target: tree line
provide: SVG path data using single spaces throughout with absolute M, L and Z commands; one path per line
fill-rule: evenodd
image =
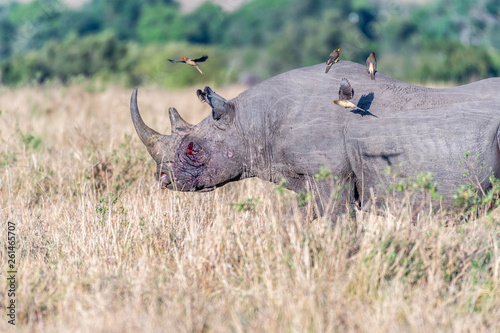
M 397 78 L 415 82 L 444 82 L 463 83 L 487 77 L 498 76 L 500 69 L 500 33 L 500 3 L 496 0 L 439 0 L 418 6 L 387 0 L 375 3 L 369 0 L 256 0 L 249 2 L 232 12 L 224 12 L 220 6 L 207 2 L 192 12 L 184 14 L 174 0 L 93 0 L 78 9 L 67 8 L 60 0 L 36 0 L 28 3 L 10 3 L 0 7 L 0 79 L 3 84 L 12 85 L 58 81 L 65 83 L 80 78 L 120 82 L 126 85 L 153 83 L 168 87 L 194 84 L 210 78 L 216 85 L 233 82 L 246 73 L 259 78 L 264 78 L 295 68 L 324 62 L 333 48 L 342 47 L 341 58 L 363 63 L 370 51 L 377 51 L 380 71 Z M 208 76 L 204 78 L 187 66 L 176 66 L 166 62 L 167 57 L 196 57 L 206 52 L 210 57 L 204 68 Z

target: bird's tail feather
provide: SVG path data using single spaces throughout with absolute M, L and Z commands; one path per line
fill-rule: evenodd
M 366 112 L 367 111 L 361 108 L 349 101 L 343 100 L 335 100 L 331 102 L 333 103 L 342 106 L 345 108 L 347 108 L 358 109 Z

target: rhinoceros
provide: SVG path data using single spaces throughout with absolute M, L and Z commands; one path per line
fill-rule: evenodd
M 376 80 L 371 80 L 363 65 L 347 61 L 338 61 L 327 75 L 322 64 L 293 70 L 273 77 L 245 91 L 234 99 L 226 100 L 208 87 L 198 95 L 212 107 L 212 114 L 196 125 L 187 124 L 174 107 L 169 109 L 172 135 L 163 135 L 148 127 L 141 118 L 137 104 L 137 88 L 132 93 L 130 108 L 132 119 L 138 135 L 157 164 L 157 178 L 163 188 L 185 191 L 210 191 L 227 183 L 251 177 L 255 177 L 279 184 L 295 192 L 313 191 L 320 198 L 329 198 L 332 188 L 326 180 L 313 178 L 323 167 L 344 184 L 338 195 L 347 203 L 354 203 L 361 207 L 393 182 L 394 178 L 383 171 L 388 167 L 397 168 L 399 177 L 415 177 L 420 171 L 431 172 L 444 206 L 453 204 L 453 195 L 459 185 L 467 182 L 463 175 L 468 167 L 474 168 L 469 174 L 483 190 L 491 187 L 489 175 L 500 176 L 499 146 L 500 142 L 500 78 L 492 78 L 461 86 L 443 89 L 426 88 L 402 82 L 379 73 Z M 347 77 L 355 92 L 352 101 L 359 109 L 350 110 L 331 103 L 337 98 L 340 81 Z M 461 164 L 465 153 L 475 158 L 468 166 Z M 318 204 L 321 215 L 325 203 L 319 199 Z

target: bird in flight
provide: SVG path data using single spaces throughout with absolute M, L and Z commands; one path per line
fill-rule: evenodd
M 339 60 L 339 53 L 341 49 L 339 48 L 337 49 L 335 49 L 330 55 L 328 60 L 327 61 L 327 66 L 325 72 L 325 73 L 329 73 L 328 72 L 334 63 L 337 63 Z
M 203 62 L 205 62 L 208 58 L 208 56 L 207 55 L 203 55 L 202 57 L 194 59 L 187 58 L 181 57 L 181 60 L 173 60 L 169 59 L 167 60 L 173 63 L 185 63 L 192 66 L 197 68 L 198 71 L 202 74 L 203 74 L 203 72 L 198 65 L 198 63 Z
M 345 108 L 350 108 L 359 109 L 363 111 L 365 111 L 349 101 L 353 98 L 354 92 L 354 91 L 349 82 L 345 77 L 341 81 L 340 85 L 339 94 L 339 98 L 338 100 L 334 100 L 332 103 L 342 106 Z

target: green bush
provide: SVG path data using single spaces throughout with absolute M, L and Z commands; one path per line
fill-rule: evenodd
M 59 0 L 36 0 L 29 3 L 10 3 L 0 7 L 0 82 L 8 85 L 57 80 L 66 83 L 75 78 L 93 78 L 133 85 L 145 82 L 177 87 L 204 82 L 208 79 L 219 84 L 232 82 L 243 72 L 250 72 L 254 76 L 265 78 L 296 68 L 324 62 L 333 48 L 342 47 L 341 59 L 363 63 L 370 51 L 377 51 L 379 72 L 407 81 L 428 82 L 464 83 L 500 75 L 500 57 L 497 51 L 500 46 L 498 13 L 500 6 L 491 0 L 481 2 L 466 0 L 452 2 L 445 0 L 418 5 L 358 0 L 349 3 L 339 0 L 251 0 L 234 11 L 226 12 L 217 4 L 205 3 L 191 13 L 181 13 L 178 4 L 171 0 L 147 0 L 139 2 L 131 0 L 94 0 L 78 9 L 68 9 Z M 202 67 L 209 73 L 202 77 L 187 66 L 166 66 L 164 59 L 183 56 L 196 57 L 206 53 L 211 57 Z
M 138 21 L 137 28 L 137 33 L 140 41 L 146 43 L 158 42 L 177 41 L 183 40 L 184 36 L 184 21 L 178 9 L 174 6 L 153 5 L 149 6 L 145 6 Z

